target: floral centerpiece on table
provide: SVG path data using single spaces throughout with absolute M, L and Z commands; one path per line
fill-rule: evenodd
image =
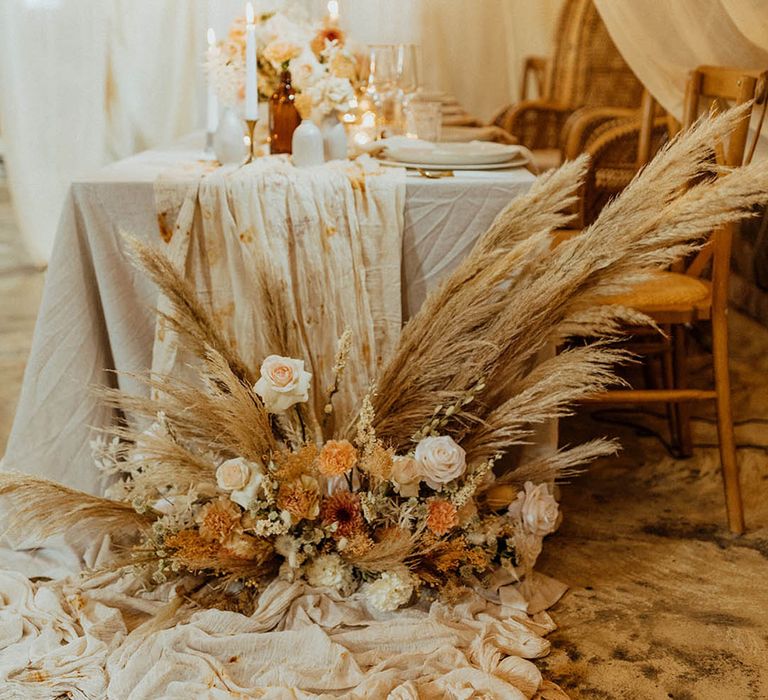
M 272 10 L 255 16 L 259 96 L 266 100 L 278 88 L 281 70 L 289 70 L 292 77 L 292 84 L 297 93 L 305 93 L 311 96 L 315 107 L 323 116 L 335 111 L 346 112 L 354 103 L 356 91 L 360 84 L 360 73 L 357 59 L 347 45 L 345 34 L 335 21 L 327 19 L 318 24 L 309 22 L 296 11 L 280 12 Z M 246 34 L 246 21 L 244 17 L 235 20 L 226 38 L 207 52 L 206 70 L 221 100 L 226 104 L 237 104 L 244 99 Z
M 502 455 L 530 439 L 534 425 L 564 414 L 571 404 L 615 381 L 611 366 L 624 355 L 596 337 L 615 335 L 626 321 L 645 321 L 636 311 L 597 303 L 601 296 L 619 293 L 699 246 L 713 227 L 751 215 L 768 187 L 768 160 L 740 168 L 725 177 L 712 177 L 712 148 L 745 114 L 742 108 L 702 122 L 663 150 L 587 230 L 553 248 L 549 234 L 564 224 L 587 167 L 585 157 L 538 178 L 528 193 L 512 202 L 405 327 L 396 349 L 348 416 L 336 409 L 336 397 L 348 374 L 353 335 L 342 331 L 329 376 L 315 376 L 301 357 L 311 356 L 312 341 L 294 323 L 286 288 L 265 263 L 259 272 L 269 306 L 254 312 L 273 352 L 252 369 L 243 362 L 229 338 L 175 266 L 156 250 L 134 242 L 137 257 L 168 299 L 172 311 L 161 318 L 197 362 L 197 383 L 170 376 L 149 377 L 150 397 L 107 392 L 106 399 L 135 421 L 112 429 L 113 439 L 98 441 L 98 466 L 118 479 L 104 499 L 20 474 L 0 474 L 0 486 L 10 531 L 39 537 L 73 528 L 89 541 L 107 532 L 125 545 L 112 567 L 131 567 L 150 585 L 175 579 L 191 582 L 183 591 L 208 604 L 249 606 L 274 579 L 301 580 L 344 596 L 359 592 L 375 609 L 392 610 L 426 594 L 456 600 L 467 589 L 492 589 L 527 576 L 560 515 L 551 485 L 582 463 L 615 450 L 614 442 L 599 440 L 532 459 L 505 462 Z M 537 363 L 546 345 L 581 336 L 579 344 Z M 146 429 L 132 428 L 142 416 L 154 422 Z

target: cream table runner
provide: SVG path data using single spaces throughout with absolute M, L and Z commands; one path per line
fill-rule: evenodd
M 249 367 L 258 367 L 264 357 L 277 352 L 262 321 L 274 299 L 285 298 L 287 317 L 297 331 L 306 367 L 313 373 L 312 398 L 322 402 L 333 377 L 332 370 L 338 339 L 347 328 L 352 332 L 352 344 L 343 384 L 337 398 L 338 416 L 350 416 L 361 396 L 368 390 L 384 360 L 392 355 L 402 326 L 401 263 L 405 194 L 405 170 L 382 167 L 366 156 L 352 163 L 337 161 L 318 168 L 295 169 L 285 157 L 260 158 L 245 167 L 218 168 L 207 174 L 202 167 L 163 173 L 154 186 L 159 219 L 170 257 L 181 267 L 216 317 L 224 321 L 244 361 Z M 182 375 L 188 359 L 178 354 L 174 336 L 159 323 L 155 336 L 152 371 L 164 374 Z M 316 406 L 316 415 L 322 415 L 322 406 Z

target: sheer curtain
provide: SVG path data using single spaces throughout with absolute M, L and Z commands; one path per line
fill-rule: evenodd
M 660 104 L 677 118 L 681 118 L 685 85 L 688 72 L 699 65 L 719 65 L 768 70 L 768 3 L 764 0 L 656 0 L 652 4 L 632 0 L 594 0 L 613 40 L 629 65 Z
M 28 249 L 35 260 L 43 263 L 49 256 L 68 183 L 110 161 L 176 137 L 199 124 L 203 48 L 207 15 L 207 0 L 1 0 L 0 5 L 0 105 L 7 170 L 16 214 Z

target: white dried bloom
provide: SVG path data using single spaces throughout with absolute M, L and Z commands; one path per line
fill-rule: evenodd
M 337 554 L 328 554 L 319 556 L 305 567 L 305 576 L 310 585 L 317 587 L 327 587 L 345 593 L 350 592 L 354 587 L 354 580 L 351 567 L 347 564 Z
M 407 571 L 383 572 L 379 578 L 365 586 L 365 594 L 368 601 L 377 609 L 383 611 L 393 611 L 405 604 L 410 600 L 414 590 L 413 579 Z
M 277 537 L 275 541 L 275 550 L 280 556 L 284 557 L 288 566 L 294 569 L 300 567 L 304 560 L 304 556 L 301 551 L 302 542 L 287 534 L 282 534 Z

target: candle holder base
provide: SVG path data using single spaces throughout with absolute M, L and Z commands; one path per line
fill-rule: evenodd
M 256 146 L 254 136 L 256 126 L 258 122 L 258 119 L 246 119 L 248 134 L 249 151 L 243 163 L 245 165 L 250 163 L 257 157 L 255 152 Z

